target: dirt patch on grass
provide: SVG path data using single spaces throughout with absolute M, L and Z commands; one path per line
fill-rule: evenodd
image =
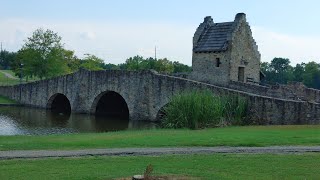
M 153 176 L 146 179 L 144 180 L 197 180 L 201 178 L 188 177 L 186 176 L 171 176 L 173 175 L 169 176 L 170 175 L 166 176 Z M 132 180 L 132 177 L 128 177 L 124 178 L 118 178 L 114 180 Z

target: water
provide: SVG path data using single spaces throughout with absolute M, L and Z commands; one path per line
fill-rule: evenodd
M 156 128 L 157 126 L 156 124 L 149 122 L 132 122 L 127 120 L 110 118 L 102 117 L 96 117 L 92 115 L 82 114 L 73 114 L 69 115 L 55 114 L 48 110 L 42 109 L 23 107 L 10 107 L 0 106 L 0 135 L 37 135 L 60 134 L 75 133 L 98 132 L 103 132 L 123 130 L 132 129 L 143 129 Z

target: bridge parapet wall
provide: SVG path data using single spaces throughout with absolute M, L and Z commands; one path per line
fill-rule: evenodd
M 199 82 L 181 78 L 162 75 L 158 74 L 153 76 L 155 86 L 154 87 L 160 91 L 163 97 L 159 98 L 160 102 L 159 105 L 162 106 L 169 102 L 172 95 L 180 91 L 193 89 L 196 90 L 203 89 L 207 89 L 211 90 L 214 94 L 219 95 L 235 95 L 244 97 L 248 100 L 248 104 L 249 112 L 248 111 L 249 118 L 252 123 L 261 124 L 320 124 L 320 104 L 316 103 L 297 100 L 291 100 L 264 96 L 232 89 Z M 160 88 L 155 85 L 159 84 L 163 87 L 168 87 L 166 88 Z M 159 110 L 162 107 L 158 107 Z
M 222 87 L 182 78 L 159 74 L 152 71 L 123 71 L 119 70 L 93 71 L 80 70 L 76 73 L 51 79 L 21 85 L 0 87 L 0 94 L 8 97 L 26 105 L 46 108 L 50 97 L 57 93 L 64 94 L 70 101 L 72 111 L 80 113 L 89 113 L 93 111 L 96 98 L 102 93 L 109 91 L 114 91 L 121 95 L 127 103 L 131 120 L 156 120 L 157 114 L 162 107 L 169 103 L 172 96 L 182 91 L 189 90 L 201 90 L 208 89 L 217 95 L 236 95 L 244 97 L 248 99 L 249 113 L 251 122 L 258 124 L 320 124 L 320 106 L 318 103 L 298 100 L 291 100 L 265 96 L 264 94 L 258 94 Z M 315 97 L 320 97 L 316 90 Z M 264 87 L 262 87 L 262 92 L 264 91 Z M 21 91 L 21 99 L 20 96 L 20 89 Z

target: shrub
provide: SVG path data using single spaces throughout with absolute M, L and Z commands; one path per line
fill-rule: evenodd
M 187 128 L 196 129 L 201 128 L 218 126 L 222 124 L 242 124 L 242 121 L 245 115 L 247 105 L 246 101 L 243 97 L 237 96 L 214 96 L 212 92 L 206 90 L 204 91 L 199 91 L 183 92 L 174 96 L 171 101 L 164 109 L 164 115 L 162 123 L 165 128 Z

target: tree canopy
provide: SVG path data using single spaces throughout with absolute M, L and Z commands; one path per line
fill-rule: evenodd
M 18 52 L 17 57 L 17 61 L 13 65 L 13 69 L 18 70 L 21 65 L 25 76 L 29 77 L 36 76 L 41 79 L 65 74 L 70 72 L 67 62 L 64 55 L 65 51 L 61 42 L 61 37 L 56 33 L 50 30 L 37 29 L 37 30 L 33 32 L 32 36 L 28 38 L 22 48 Z
M 270 62 L 272 63 L 265 62 L 261 63 L 261 69 L 266 75 L 266 83 L 271 84 L 277 83 L 281 84 L 285 84 L 289 82 L 290 81 L 302 82 L 308 87 L 320 89 L 320 64 L 313 61 L 312 62 L 296 64 L 294 67 L 290 65 L 290 60 L 285 58 L 275 58 Z

